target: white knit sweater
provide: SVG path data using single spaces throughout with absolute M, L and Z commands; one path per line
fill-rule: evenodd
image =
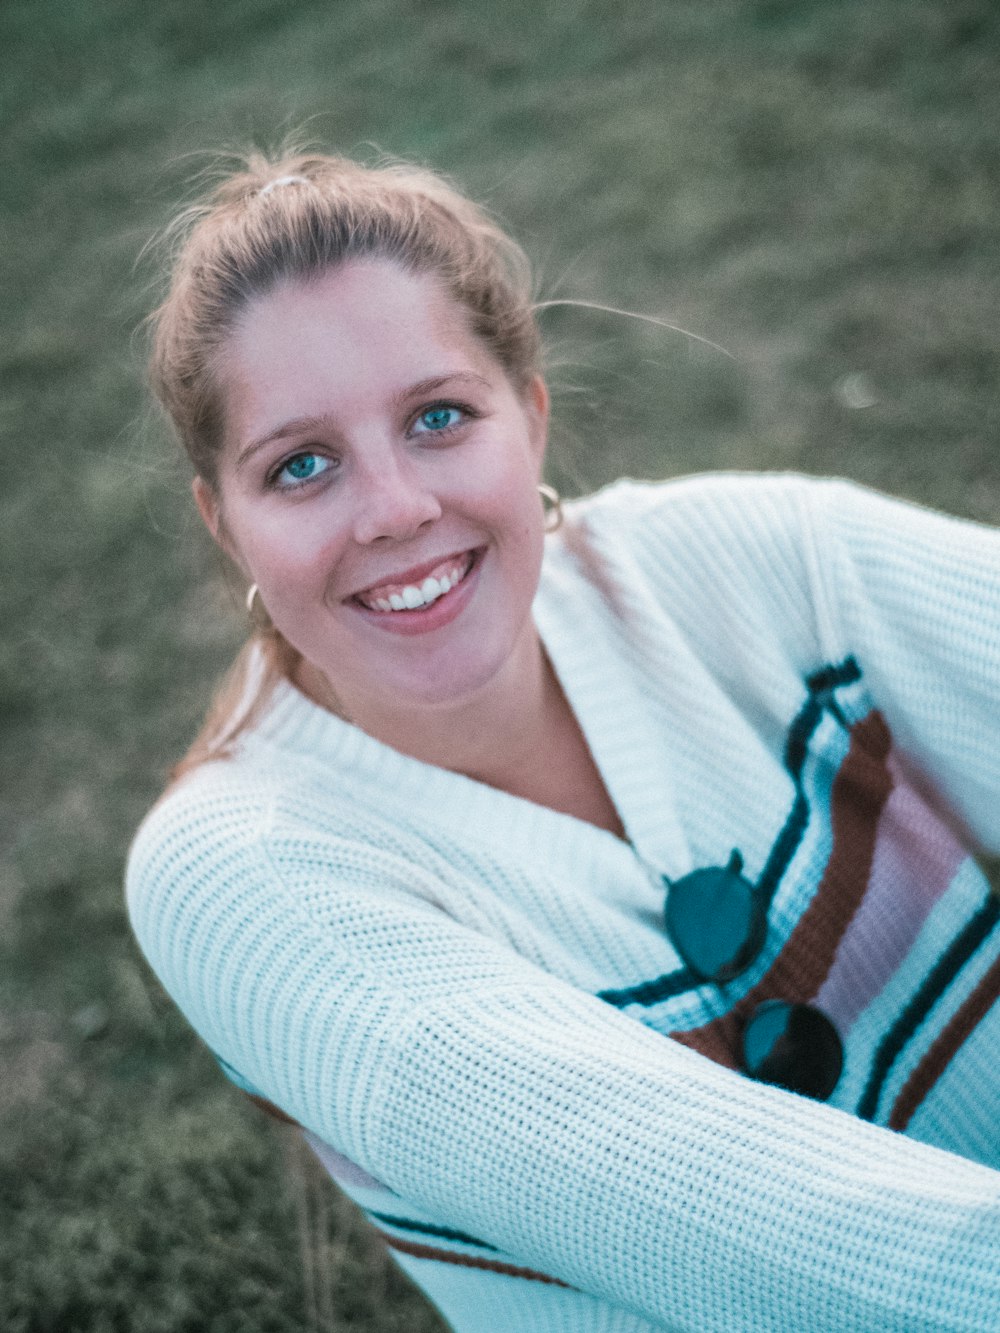
M 128 903 L 140 945 L 176 1002 L 235 1082 L 284 1108 L 459 1333 L 629 1333 L 662 1328 L 693 1333 L 904 1333 L 1000 1329 L 1000 908 L 965 846 L 1000 852 L 1000 534 L 838 483 L 791 477 L 714 476 L 657 485 L 622 483 L 573 506 L 549 547 L 534 613 L 543 640 L 630 840 L 399 754 L 284 687 L 233 758 L 200 767 L 154 809 L 135 840 L 128 873 Z M 775 879 L 766 949 L 746 973 L 725 987 L 691 984 L 663 930 L 664 877 L 725 863 L 738 848 L 748 876 Z M 734 1073 L 734 1040 L 749 1005 L 771 995 L 812 1001 L 833 1019 L 845 1043 L 845 1069 L 828 1105 L 810 1101 Z

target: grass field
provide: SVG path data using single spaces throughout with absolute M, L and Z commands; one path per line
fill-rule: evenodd
M 296 126 L 324 145 L 418 156 L 452 173 L 504 216 L 538 262 L 544 295 L 590 298 L 666 317 L 727 348 L 729 355 L 638 323 L 564 308 L 547 313 L 557 417 L 551 474 L 571 491 L 614 477 L 729 467 L 837 472 L 983 520 L 1000 519 L 998 253 L 1000 10 L 991 0 L 564 0 L 461 5 L 440 0 L 228 0 L 7 1 L 0 11 L 4 265 L 0 276 L 3 582 L 0 588 L 0 1328 L 7 1333 L 268 1333 L 338 1329 L 430 1333 L 441 1325 L 287 1138 L 230 1090 L 152 980 L 130 939 L 120 890 L 128 838 L 192 731 L 215 677 L 240 639 L 241 614 L 188 504 L 186 471 L 144 400 L 139 322 L 155 294 L 156 272 L 134 261 L 213 146 L 274 142 Z

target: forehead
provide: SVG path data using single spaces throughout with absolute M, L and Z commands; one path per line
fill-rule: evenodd
M 435 275 L 409 272 L 388 260 L 351 261 L 310 280 L 289 280 L 247 304 L 224 347 L 218 363 L 228 426 L 239 433 L 262 425 L 261 417 L 303 415 L 355 408 L 358 401 L 380 393 L 396 394 L 421 379 L 467 369 L 496 374 L 497 368 L 480 340 L 470 331 L 468 314 Z

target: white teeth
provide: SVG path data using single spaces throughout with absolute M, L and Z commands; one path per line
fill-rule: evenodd
M 471 566 L 471 558 L 467 557 L 464 562 L 439 576 L 429 576 L 419 585 L 408 585 L 385 596 L 361 598 L 369 607 L 383 612 L 410 610 L 427 606 L 432 604 L 462 581 Z

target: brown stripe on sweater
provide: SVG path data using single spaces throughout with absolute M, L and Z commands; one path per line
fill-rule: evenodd
M 975 988 L 940 1032 L 910 1075 L 895 1101 L 888 1122 L 890 1128 L 901 1131 L 905 1129 L 919 1106 L 941 1075 L 959 1048 L 1000 996 L 1000 957 L 998 957 Z
M 726 1067 L 739 1068 L 740 1035 L 749 1015 L 761 1002 L 776 998 L 802 1003 L 814 998 L 829 971 L 844 932 L 866 894 L 875 849 L 879 818 L 894 784 L 887 763 L 892 738 L 881 714 L 874 710 L 852 727 L 849 750 L 834 779 L 831 798 L 832 849 L 817 892 L 770 969 L 755 987 L 726 1014 L 699 1028 L 670 1033 L 675 1039 Z
M 405 1241 L 379 1230 L 379 1234 L 389 1247 L 414 1257 L 435 1260 L 469 1268 L 480 1269 L 567 1288 L 568 1284 L 548 1275 L 532 1270 L 501 1262 L 449 1251 L 415 1242 Z
M 259 1095 L 247 1092 L 241 1089 L 246 1097 L 259 1109 L 278 1122 L 289 1125 L 298 1126 L 298 1122 L 291 1117 L 275 1104 Z

